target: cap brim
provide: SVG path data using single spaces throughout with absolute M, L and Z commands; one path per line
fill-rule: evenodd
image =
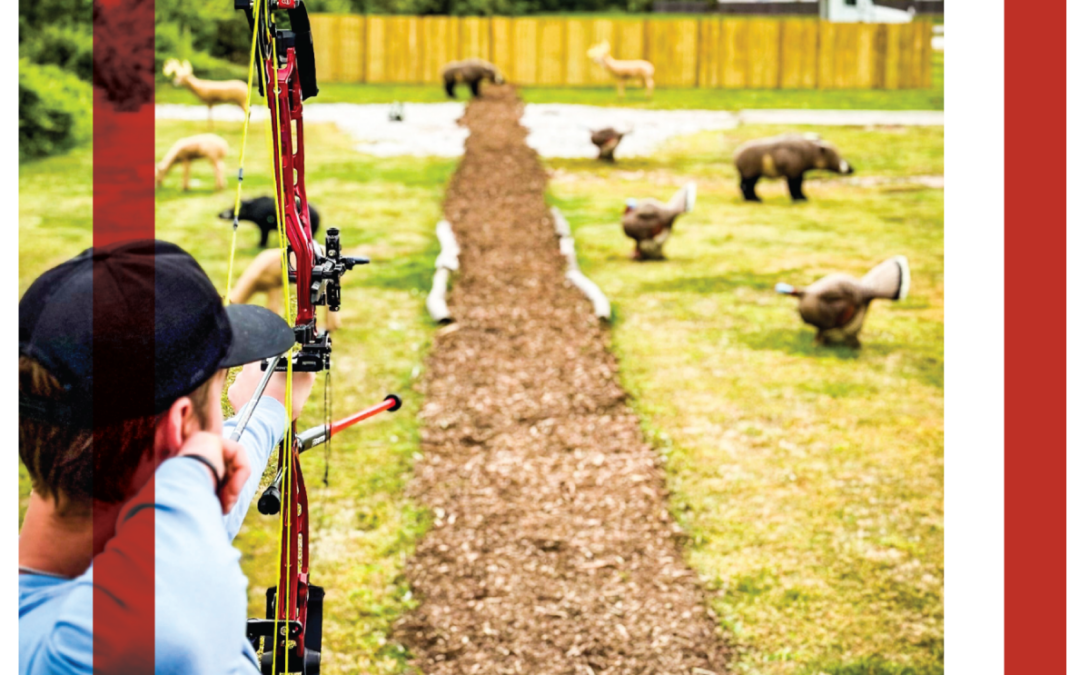
M 286 321 L 275 313 L 265 308 L 253 305 L 236 304 L 225 307 L 232 331 L 232 343 L 218 367 L 225 368 L 238 366 L 283 354 L 295 343 L 295 336 L 292 329 Z

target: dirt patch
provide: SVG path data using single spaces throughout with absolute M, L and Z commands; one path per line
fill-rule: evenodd
M 546 176 L 519 123 L 523 107 L 510 87 L 491 87 L 467 108 L 463 122 L 470 130 L 464 158 L 449 187 L 444 209 L 461 247 L 461 271 L 448 301 L 458 323 L 437 335 L 425 379 L 423 451 L 411 489 L 413 496 L 432 510 L 437 519 L 407 566 L 407 576 L 422 604 L 399 623 L 395 636 L 411 649 L 417 667 L 429 675 L 456 673 L 723 673 L 726 658 L 702 592 L 681 556 L 679 530 L 668 515 L 663 477 L 655 453 L 645 443 L 617 379 L 617 363 L 608 350 L 608 337 L 583 296 L 563 279 L 564 265 L 543 196 Z

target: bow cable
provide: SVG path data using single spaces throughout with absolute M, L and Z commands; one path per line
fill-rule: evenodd
M 249 64 L 247 87 L 247 103 L 242 131 L 242 138 L 239 158 L 238 179 L 233 214 L 232 232 L 227 277 L 226 292 L 224 303 L 227 307 L 231 302 L 231 286 L 234 270 L 234 264 L 244 171 L 244 164 L 251 112 L 253 78 L 255 70 L 258 31 L 259 25 L 258 21 L 262 0 L 254 0 L 254 26 Z

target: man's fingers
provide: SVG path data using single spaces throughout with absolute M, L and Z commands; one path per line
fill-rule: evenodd
M 235 410 L 240 410 L 253 396 L 263 373 L 260 362 L 246 364 L 236 378 L 233 384 L 229 387 L 228 396 L 230 403 Z
M 241 444 L 227 439 L 222 439 L 222 455 L 225 467 L 222 483 L 221 491 L 219 495 L 224 513 L 230 512 L 237 501 L 243 488 L 251 474 L 251 466 L 245 449 Z
M 260 363 L 246 364 L 228 391 L 228 398 L 233 408 L 238 411 L 250 401 L 263 375 Z M 315 374 L 310 372 L 294 372 L 292 384 L 292 402 L 291 411 L 293 420 L 298 418 L 313 389 L 316 378 Z M 280 371 L 272 376 L 264 393 L 264 397 L 272 398 L 285 405 L 286 374 Z

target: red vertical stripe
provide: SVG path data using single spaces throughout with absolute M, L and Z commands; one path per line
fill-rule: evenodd
M 93 243 L 96 247 L 132 239 L 154 238 L 154 110 L 153 106 L 154 40 L 154 0 L 99 0 L 94 19 L 94 60 L 95 76 L 93 152 L 94 156 Z M 137 545 L 124 550 L 129 555 L 97 558 L 94 567 L 94 673 L 152 674 L 154 670 L 154 529 L 151 521 L 146 521 Z M 124 353 L 125 367 L 117 369 L 104 350 L 95 349 L 94 368 L 95 414 L 100 414 L 117 395 L 145 401 L 149 413 L 152 409 L 154 388 L 154 299 L 142 297 L 138 303 L 144 305 L 124 328 L 145 334 L 143 353 Z M 123 290 L 99 275 L 95 268 L 94 295 L 95 310 L 106 304 L 127 301 Z M 95 311 L 94 334 L 105 339 L 110 328 Z M 127 374 L 123 382 L 118 381 L 120 371 Z M 129 373 L 143 374 L 133 379 Z
M 1080 242 L 1077 231 L 1077 176 L 1068 161 L 1058 166 L 1054 158 L 1076 151 L 1077 105 L 1067 103 L 1076 97 L 1076 28 L 1080 18 L 1080 3 L 1060 0 L 1025 4 L 1022 14 L 1011 14 L 1019 23 L 1009 25 L 1009 52 L 1014 78 L 1009 146 L 1015 170 L 1008 179 L 1013 193 L 1013 219 L 1005 221 L 1005 248 L 1010 272 L 1006 294 L 1016 300 L 1009 307 L 1009 361 L 1005 399 L 1005 472 L 1009 497 L 1007 507 L 1008 531 L 1005 552 L 1009 556 L 1007 658 L 1012 673 L 1075 673 L 1078 666 L 1070 645 L 1076 645 L 1078 593 L 1076 547 L 1077 482 L 1080 471 L 1076 422 L 1077 381 L 1076 328 L 1066 328 L 1076 320 L 1069 289 L 1077 284 L 1076 257 Z

